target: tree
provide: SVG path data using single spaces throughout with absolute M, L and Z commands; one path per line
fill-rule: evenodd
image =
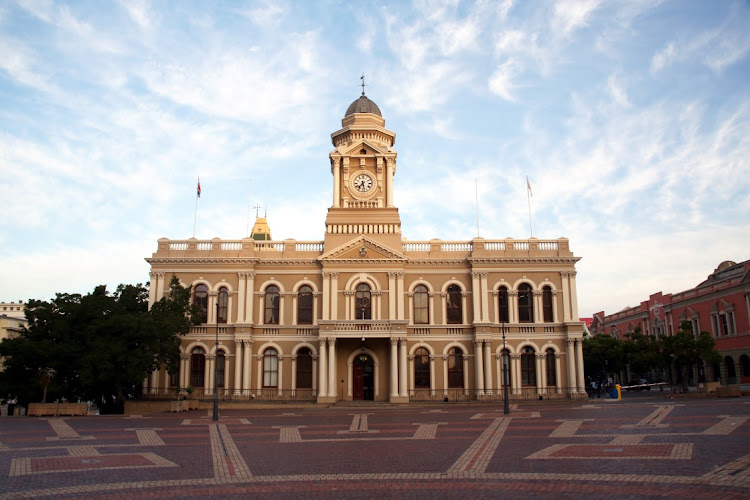
M 628 334 L 627 338 L 624 343 L 624 350 L 626 362 L 634 373 L 641 375 L 659 366 L 659 360 L 661 348 L 660 342 L 652 335 L 644 335 L 638 326 L 632 333 Z
M 619 371 L 624 367 L 623 346 L 623 342 L 607 334 L 599 334 L 583 340 L 583 350 L 585 367 L 587 375 L 597 380 L 605 377 L 610 373 Z
M 172 373 L 177 367 L 180 336 L 187 333 L 191 325 L 199 321 L 199 315 L 190 302 L 190 289 L 181 286 L 173 275 L 168 294 L 148 309 L 148 289 L 141 285 L 119 285 L 114 294 L 109 294 L 104 286 L 97 286 L 93 292 L 84 296 L 60 293 L 50 302 L 30 300 L 26 309 L 28 325 L 18 337 L 0 342 L 0 356 L 7 356 L 1 382 L 3 391 L 16 395 L 23 403 L 39 399 L 39 374 L 54 370 L 54 378 L 44 377 L 45 389 L 53 399 L 64 396 L 72 400 L 95 400 L 106 408 L 121 409 L 125 399 L 137 395 L 143 379 L 163 365 Z
M 687 392 L 688 384 L 688 373 L 690 368 L 702 359 L 709 363 L 716 362 L 719 357 L 714 348 L 714 342 L 709 332 L 702 331 L 697 337 L 693 334 L 691 322 L 683 321 L 675 335 L 662 338 L 662 361 L 672 369 L 679 371 L 683 390 Z

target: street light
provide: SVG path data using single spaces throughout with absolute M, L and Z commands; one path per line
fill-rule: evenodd
M 217 378 L 218 372 L 218 342 L 219 320 L 219 302 L 217 299 L 216 308 L 216 329 L 215 344 L 214 367 L 214 387 L 213 410 L 212 421 L 218 421 L 219 416 L 218 411 L 218 382 Z
M 506 346 L 506 339 L 504 323 L 501 323 L 501 327 L 503 340 L 503 374 L 504 396 L 504 414 L 509 414 L 509 391 L 508 387 L 509 383 L 508 378 L 508 352 Z

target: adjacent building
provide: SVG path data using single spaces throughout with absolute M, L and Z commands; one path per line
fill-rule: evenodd
M 327 403 L 343 400 L 369 400 L 402 403 L 420 400 L 470 400 L 502 397 L 503 374 L 507 371 L 511 398 L 585 398 L 582 350 L 583 324 L 578 318 L 575 257 L 567 239 L 474 239 L 470 241 L 413 241 L 403 238 L 399 209 L 393 204 L 397 166 L 394 132 L 387 129 L 379 107 L 363 94 L 347 108 L 341 128 L 331 135 L 333 146 L 324 175 L 330 175 L 332 202 L 326 217 L 322 241 L 272 240 L 266 218 L 258 219 L 252 236 L 241 239 L 185 240 L 159 239 L 156 252 L 149 259 L 151 304 L 165 295 L 172 275 L 192 288 L 193 300 L 202 309 L 202 322 L 181 339 L 179 373 L 154 372 L 144 383 L 144 394 L 160 394 L 188 388 L 196 395 L 212 395 L 215 386 L 223 399 L 296 399 Z
M 638 328 L 644 333 L 656 336 L 673 335 L 684 321 L 690 322 L 694 335 L 706 330 L 714 337 L 716 351 L 722 356 L 722 362 L 715 365 L 704 366 L 700 364 L 692 375 L 691 383 L 719 380 L 724 384 L 750 383 L 750 261 L 740 262 L 724 261 L 702 282 L 692 289 L 673 294 L 655 293 L 636 307 L 629 307 L 610 315 L 600 312 L 594 315 L 590 328 L 593 333 L 606 333 L 618 338 L 623 338 Z

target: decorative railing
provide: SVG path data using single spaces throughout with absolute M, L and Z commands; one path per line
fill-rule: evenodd
M 406 253 L 429 253 L 433 255 L 441 252 L 448 253 L 473 253 L 477 251 L 498 252 L 517 252 L 528 252 L 532 255 L 536 252 L 545 252 L 545 256 L 552 252 L 562 255 L 570 255 L 566 239 L 554 240 L 516 240 L 510 239 L 500 240 L 444 241 L 438 239 L 429 241 L 403 241 L 401 250 Z M 294 240 L 276 241 L 258 241 L 247 238 L 243 240 L 165 240 L 159 240 L 159 252 L 178 252 L 211 252 L 212 256 L 219 256 L 221 252 L 239 252 L 240 256 L 245 255 L 251 256 L 255 252 L 308 252 L 320 254 L 324 251 L 324 241 L 298 241 Z M 327 226 L 327 234 L 400 234 L 400 227 L 392 224 L 335 224 Z

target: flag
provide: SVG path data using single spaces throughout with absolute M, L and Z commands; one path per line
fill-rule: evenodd
M 198 178 L 197 191 L 197 197 L 200 198 L 201 194 L 201 188 L 199 179 Z
M 528 176 L 526 176 L 527 184 L 527 190 L 529 195 L 533 197 L 532 189 L 529 181 Z

